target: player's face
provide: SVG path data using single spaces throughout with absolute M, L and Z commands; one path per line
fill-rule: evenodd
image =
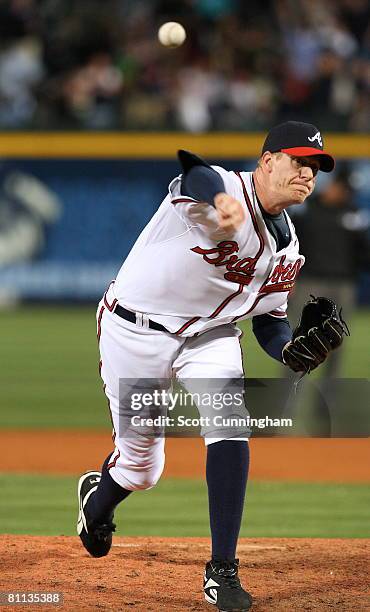
M 288 204 L 294 204 L 303 203 L 306 198 L 312 193 L 315 185 L 316 176 L 319 169 L 319 163 L 315 157 L 296 157 L 283 153 L 273 155 L 272 164 L 272 170 L 270 179 L 273 190 L 280 193 L 281 197 Z

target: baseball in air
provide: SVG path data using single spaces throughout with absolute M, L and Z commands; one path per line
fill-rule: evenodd
M 176 22 L 166 22 L 159 28 L 158 35 L 159 40 L 161 44 L 167 47 L 178 47 L 182 45 L 186 38 L 186 32 L 184 28 L 180 23 Z

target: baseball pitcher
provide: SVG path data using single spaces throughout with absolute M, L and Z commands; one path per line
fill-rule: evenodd
M 255 172 L 230 172 L 218 166 L 211 166 L 193 153 L 178 151 L 182 173 L 171 181 L 167 195 L 139 237 L 98 307 L 97 318 L 101 373 L 110 408 L 113 427 L 114 450 L 106 459 L 100 472 L 91 471 L 81 476 L 78 486 L 79 510 L 77 530 L 85 548 L 94 558 L 107 555 L 112 544 L 113 516 L 116 506 L 133 492 L 153 487 L 160 478 L 164 465 L 164 435 L 127 427 L 132 391 L 144 388 L 150 391 L 168 388 L 167 380 L 176 379 L 188 387 L 197 379 L 215 379 L 225 389 L 244 378 L 238 321 L 252 319 L 253 330 L 260 344 L 269 355 L 297 372 L 308 373 L 324 361 L 330 351 L 339 346 L 346 330 L 334 304 L 325 298 L 312 299 L 305 308 L 298 328 L 292 332 L 286 315 L 287 301 L 304 262 L 293 225 L 286 210 L 289 206 L 302 204 L 313 191 L 318 171 L 331 172 L 335 160 L 324 150 L 320 131 L 311 124 L 291 121 L 274 127 L 267 136 Z M 216 428 L 211 425 L 202 429 L 207 451 L 206 479 L 208 488 L 212 551 L 204 572 L 204 594 L 206 601 L 222 611 L 246 611 L 252 604 L 252 597 L 239 583 L 236 550 L 243 510 L 249 463 L 249 427 L 230 428 L 227 423 Z M 240 413 L 240 407 L 229 406 L 229 414 Z M 201 402 L 198 406 L 201 415 L 206 411 Z

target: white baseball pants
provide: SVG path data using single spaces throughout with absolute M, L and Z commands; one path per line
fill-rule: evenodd
M 113 479 L 126 490 L 148 489 L 154 486 L 161 476 L 165 464 L 164 437 L 145 436 L 141 433 L 136 435 L 125 435 L 120 422 L 122 413 L 122 379 L 167 379 L 176 378 L 181 381 L 194 378 L 212 379 L 235 379 L 243 377 L 242 356 L 239 339 L 241 331 L 233 325 L 223 325 L 198 336 L 190 338 L 182 338 L 171 334 L 142 327 L 121 318 L 109 310 L 114 304 L 108 290 L 105 300 L 100 302 L 97 312 L 98 334 L 101 359 L 101 375 L 111 414 L 115 448 L 108 466 Z M 227 438 L 232 440 L 234 436 L 230 433 L 224 437 L 212 438 L 205 438 L 205 443 L 209 444 Z M 242 435 L 238 434 L 237 439 L 248 439 L 250 433 L 246 430 Z M 198 410 L 202 416 L 202 408 L 198 405 Z

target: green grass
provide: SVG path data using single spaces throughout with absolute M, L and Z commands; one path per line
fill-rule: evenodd
M 248 486 L 244 520 L 240 535 L 250 537 L 370 537 L 368 514 L 370 493 L 368 485 L 340 484 L 315 484 L 283 482 L 252 482 Z M 45 535 L 74 535 L 76 515 L 76 488 L 77 478 L 65 477 L 50 477 L 31 475 L 0 475 L 0 521 L 2 533 Z M 118 535 L 187 536 L 209 536 L 207 509 L 206 487 L 204 482 L 197 480 L 181 480 L 170 479 L 162 481 L 151 491 L 133 493 L 117 510 Z
M 0 428 L 18 427 L 27 428 L 93 428 L 110 427 L 106 406 L 97 369 L 98 355 L 95 334 L 95 307 L 29 307 L 0 312 L 1 338 L 0 365 L 1 377 Z M 368 348 L 370 337 L 369 312 L 365 310 L 357 313 L 351 324 L 351 337 L 346 340 L 343 375 L 349 377 L 367 377 L 369 368 Z M 278 363 L 267 356 L 257 344 L 251 331 L 249 322 L 244 322 L 242 326 L 245 333 L 242 341 L 247 376 L 254 378 L 279 376 L 281 370 Z
M 95 332 L 95 319 L 94 308 L 50 308 L 31 307 L 16 309 L 11 312 L 2 312 L 0 316 L 2 331 L 2 348 L 0 360 L 2 375 L 0 427 L 48 428 L 53 427 L 97 427 L 108 426 L 106 404 L 101 389 L 102 385 L 98 373 L 98 355 Z

